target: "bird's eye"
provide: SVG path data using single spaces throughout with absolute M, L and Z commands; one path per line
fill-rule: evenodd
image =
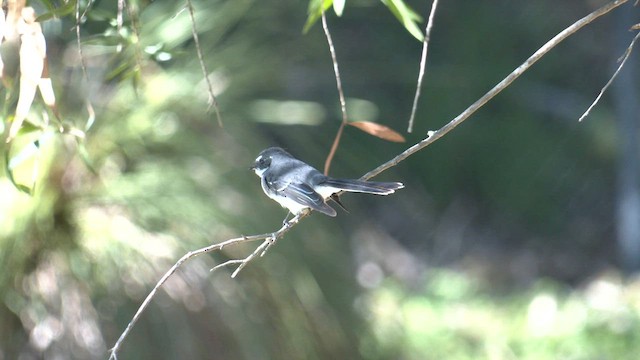
M 265 168 L 269 166 L 271 162 L 271 159 L 266 157 L 260 157 L 257 161 L 258 167 L 261 168 Z

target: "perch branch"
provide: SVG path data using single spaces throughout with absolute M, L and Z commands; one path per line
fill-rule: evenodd
M 160 288 L 177 270 L 183 263 L 199 255 L 206 253 L 223 249 L 224 247 L 252 241 L 265 240 L 257 249 L 243 260 L 230 260 L 213 268 L 212 270 L 225 266 L 239 264 L 238 268 L 233 272 L 232 277 L 235 277 L 239 271 L 243 268 L 254 258 L 259 254 L 265 252 L 271 244 L 281 237 L 303 218 L 307 216 L 310 212 L 303 212 L 287 222 L 276 232 L 233 238 L 225 241 L 188 252 L 179 259 L 161 278 L 153 288 L 142 303 L 125 329 L 110 351 L 111 351 L 110 359 L 117 360 L 117 353 L 128 335 Z
M 430 39 L 435 14 L 438 3 L 438 0 L 433 0 L 432 6 L 426 27 L 421 58 L 419 73 L 418 77 L 416 90 L 408 126 L 407 132 L 410 133 L 413 131 L 414 120 L 418 105 L 418 101 L 420 96 L 424 74 L 426 69 L 426 63 L 428 51 L 428 46 Z
M 507 87 L 541 58 L 552 49 L 568 37 L 595 20 L 627 2 L 629 0 L 616 0 L 604 5 L 586 16 L 577 21 L 555 36 L 535 52 L 522 64 L 515 69 L 506 77 L 479 99 L 448 123 L 436 131 L 429 131 L 427 137 L 409 148 L 394 158 L 364 175 L 361 179 L 369 179 L 396 165 L 408 157 L 439 139 L 467 119 L 490 100 L 502 91 Z

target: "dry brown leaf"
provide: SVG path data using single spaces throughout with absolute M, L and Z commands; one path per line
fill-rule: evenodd
M 354 122 L 348 122 L 348 124 L 357 128 L 369 134 L 388 141 L 395 142 L 405 142 L 405 139 L 402 135 L 388 127 L 380 124 L 366 121 L 356 121 Z

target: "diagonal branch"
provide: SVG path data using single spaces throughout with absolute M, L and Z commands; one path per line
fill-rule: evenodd
M 438 0 L 433 0 L 432 6 L 426 27 L 424 40 L 423 41 L 423 47 L 417 84 L 416 90 L 408 126 L 407 132 L 410 133 L 413 131 L 414 120 L 418 105 L 418 101 L 419 99 L 426 67 L 426 62 L 428 51 L 428 45 L 430 40 L 431 32 L 435 15 L 436 9 L 438 4 Z
M 601 90 L 599 94 L 589 107 L 578 120 L 580 122 L 586 118 L 590 114 L 591 110 L 595 107 L 605 92 L 612 83 L 619 73 L 624 66 L 627 60 L 631 54 L 633 47 L 635 43 L 640 37 L 640 31 L 633 39 L 630 44 L 627 48 L 621 59 L 618 67 L 614 73 L 609 80 Z
M 233 272 L 232 277 L 235 277 L 239 271 L 243 268 L 254 258 L 259 254 L 264 253 L 277 239 L 281 237 L 303 218 L 307 216 L 310 212 L 303 212 L 282 225 L 280 229 L 273 233 L 266 233 L 257 235 L 245 236 L 230 239 L 225 241 L 188 252 L 179 259 L 161 278 L 150 292 L 142 303 L 125 329 L 109 352 L 111 352 L 110 359 L 117 360 L 117 354 L 124 341 L 145 310 L 148 306 L 161 286 L 167 281 L 170 276 L 174 274 L 181 265 L 187 261 L 197 256 L 214 251 L 222 250 L 224 247 L 249 242 L 261 240 L 265 240 L 254 252 L 242 260 L 230 260 L 222 264 L 215 267 L 212 270 L 225 266 L 239 264 L 238 268 Z
M 196 21 L 195 17 L 194 10 L 191 0 L 186 0 L 187 7 L 191 21 L 192 27 L 192 37 L 193 37 L 197 55 L 202 72 L 207 85 L 208 92 L 209 98 L 207 111 L 210 111 L 212 107 L 215 112 L 218 124 L 221 128 L 223 125 L 222 118 L 219 110 L 219 106 L 217 100 L 215 96 L 209 75 L 203 56 L 196 25 Z
M 506 77 L 484 95 L 451 121 L 436 131 L 429 131 L 427 137 L 409 148 L 394 158 L 364 175 L 361 179 L 369 179 L 396 165 L 418 151 L 433 143 L 466 120 L 489 101 L 506 88 L 548 52 L 568 37 L 595 20 L 627 2 L 629 0 L 615 0 L 597 9 L 588 15 L 577 21 L 555 36 L 535 52 L 522 64 L 515 69 Z
M 565 39 L 593 21 L 623 4 L 629 0 L 616 0 L 605 5 L 579 20 L 552 38 L 506 77 L 484 95 L 451 121 L 436 131 L 429 131 L 426 138 L 412 146 L 397 156 L 362 176 L 361 179 L 369 179 L 398 164 L 410 156 L 436 141 L 466 120 L 480 108 L 507 87 L 543 56 Z M 145 299 L 111 350 L 110 359 L 117 360 L 117 354 L 123 342 L 159 289 L 174 272 L 185 262 L 196 256 L 221 249 L 226 246 L 252 241 L 265 240 L 249 256 L 240 260 L 230 260 L 216 267 L 239 265 L 231 276 L 234 276 L 255 257 L 264 253 L 276 240 L 280 238 L 302 219 L 310 214 L 310 212 L 304 212 L 285 223 L 277 232 L 248 236 L 244 236 L 228 240 L 186 253 L 164 274 Z

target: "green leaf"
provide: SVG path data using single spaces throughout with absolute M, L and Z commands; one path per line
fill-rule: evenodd
M 77 0 L 71 0 L 59 7 L 55 7 L 55 6 L 51 1 L 45 0 L 40 1 L 46 6 L 49 11 L 37 17 L 36 21 L 41 22 L 53 18 L 58 18 L 63 17 L 70 14 L 74 12 L 76 8 Z
M 92 161 L 88 151 L 86 148 L 85 143 L 83 139 L 77 139 L 77 144 L 78 154 L 80 158 L 85 165 L 93 174 L 97 174 L 96 168 Z
M 303 33 L 307 33 L 319 18 L 321 18 L 323 12 L 327 10 L 333 4 L 334 0 L 311 0 L 309 4 L 308 13 L 308 17 L 306 22 L 303 28 Z
M 347 0 L 334 0 L 333 3 L 333 8 L 336 15 L 340 17 L 343 13 L 346 1 Z
M 14 177 L 10 159 L 9 158 L 10 156 L 11 144 L 7 144 L 4 154 L 5 171 L 7 175 L 7 177 L 15 188 L 22 192 L 23 192 L 31 196 L 33 192 L 32 189 L 25 185 L 16 182 Z
M 423 41 L 424 35 L 418 24 L 422 21 L 422 17 L 405 4 L 403 0 L 381 0 L 384 5 L 387 6 L 392 13 L 401 23 L 410 34 L 420 41 Z

